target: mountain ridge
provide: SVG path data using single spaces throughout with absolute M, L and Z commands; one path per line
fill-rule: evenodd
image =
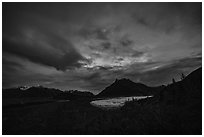
M 102 97 L 112 97 L 127 96 L 131 96 L 135 95 L 138 96 L 143 96 L 147 95 L 147 96 L 156 94 L 156 91 L 158 91 L 165 87 L 164 86 L 152 87 L 146 86 L 145 84 L 141 83 L 136 83 L 132 81 L 131 80 L 126 78 L 121 78 L 123 79 L 116 79 L 114 83 L 107 87 L 98 94 L 95 96 Z
M 154 87 L 150 87 L 142 83 L 136 83 L 127 78 L 117 79 L 111 84 L 103 89 L 101 92 L 96 95 L 90 92 L 85 92 L 76 90 L 62 91 L 58 89 L 51 88 L 47 88 L 42 86 L 33 86 L 29 87 L 23 86 L 17 88 L 3 89 L 2 97 L 4 98 L 11 97 L 20 97 L 24 96 L 29 97 L 53 97 L 68 98 L 72 97 L 76 98 L 77 96 L 98 97 L 113 97 L 134 96 L 145 96 L 156 95 L 160 94 L 162 96 L 163 92 L 165 92 L 165 94 L 169 94 L 172 90 L 172 89 L 181 91 L 177 94 L 184 94 L 183 91 L 186 91 L 185 95 L 186 93 L 187 95 L 188 89 L 190 89 L 196 86 L 196 88 L 202 88 L 201 83 L 195 82 L 198 81 L 202 81 L 202 77 L 199 76 L 202 75 L 202 68 L 200 67 L 192 72 L 182 80 L 171 84 L 167 86 L 162 85 L 160 86 Z M 198 91 L 199 96 L 202 95 Z M 194 90 L 197 91 L 197 89 Z

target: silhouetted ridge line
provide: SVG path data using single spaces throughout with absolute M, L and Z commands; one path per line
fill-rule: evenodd
M 129 96 L 147 96 L 156 94 L 156 91 L 160 90 L 163 87 L 149 87 L 141 83 L 136 83 L 128 79 L 124 78 L 120 79 L 116 79 L 114 83 L 107 87 L 101 92 L 96 96 L 101 97 L 112 97 Z
M 187 104 L 191 104 L 196 102 L 200 102 L 202 105 L 202 69 L 201 67 L 192 72 L 182 80 L 171 84 L 172 85 L 169 85 L 161 91 L 160 96 L 160 101 L 164 103 L 171 104 L 180 104 L 178 105 Z
M 58 89 L 52 88 L 48 88 L 41 86 L 33 86 L 29 87 L 23 86 L 22 86 L 15 88 L 3 89 L 3 93 L 2 95 L 4 99 L 7 98 L 23 98 L 38 97 L 42 97 L 56 99 L 71 99 L 85 97 L 93 97 L 94 95 L 93 93 L 89 92 L 85 92 L 74 90 L 66 91 L 62 91 Z

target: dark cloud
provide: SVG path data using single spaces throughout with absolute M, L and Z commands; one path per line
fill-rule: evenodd
M 162 64 L 166 64 L 154 69 L 150 69 L 146 71 L 141 71 L 144 70 L 145 70 L 145 65 L 147 65 L 149 64 L 143 64 L 142 68 L 141 66 L 137 71 L 132 71 L 128 73 L 124 71 L 122 75 L 125 77 L 127 77 L 133 80 L 133 81 L 140 82 L 144 83 L 150 86 L 158 86 L 162 84 L 167 84 L 171 83 L 173 77 L 174 78 L 178 81 L 179 79 L 180 81 L 180 74 L 183 73 L 186 75 L 187 75 L 194 70 L 199 67 L 201 67 L 202 58 L 200 57 L 189 57 L 177 60 L 176 60 L 169 62 L 163 63 L 153 62 L 150 64 L 149 65 L 154 64 L 157 66 L 161 65 Z M 151 68 L 152 67 L 148 66 L 147 68 Z M 154 68 L 153 66 L 152 68 Z
M 188 69 L 195 68 L 199 66 L 201 66 L 202 62 L 202 57 L 198 57 L 194 56 L 196 57 L 188 57 L 176 60 L 175 59 L 175 63 L 172 63 L 172 67 L 174 67 L 178 69 Z
M 129 39 L 125 39 L 120 41 L 121 45 L 125 47 L 129 46 L 133 44 L 133 41 Z
M 202 22 L 202 4 L 200 3 L 183 3 L 185 2 L 180 3 L 176 2 L 178 3 L 148 3 L 148 4 L 143 7 L 145 7 L 144 9 L 148 8 L 147 9 L 144 14 L 140 14 L 136 13 L 133 12 L 132 17 L 135 21 L 136 23 L 149 28 L 159 30 L 165 31 L 167 33 L 173 32 L 177 30 L 178 29 L 185 29 L 190 26 L 195 27 L 199 27 L 200 29 Z M 177 27 L 180 26 L 179 28 Z
M 11 60 L 9 60 L 3 57 L 2 62 L 2 67 L 3 65 L 2 70 L 3 74 L 7 72 L 12 71 L 12 72 L 17 71 L 18 67 L 19 69 L 23 69 L 23 65 Z
M 135 57 L 139 57 L 143 55 L 144 53 L 144 52 L 133 50 L 132 55 L 130 56 Z
M 121 57 L 117 58 L 118 61 L 122 61 L 125 60 Z
M 45 48 L 43 46 L 37 45 L 28 45 L 24 43 L 13 43 L 6 40 L 3 40 L 3 52 L 7 52 L 13 54 L 27 59 L 33 62 L 38 63 L 45 65 L 54 67 L 59 70 L 64 70 L 77 67 L 81 67 L 82 64 L 77 61 L 83 60 L 86 61 L 86 59 L 82 56 L 73 48 L 69 48 L 69 50 L 65 51 L 60 55 L 57 55 L 51 51 L 49 51 Z M 71 43 L 66 42 L 68 43 L 63 43 L 67 45 Z
M 173 78 L 177 80 L 178 82 L 180 79 L 180 77 L 181 73 L 185 73 L 183 74 L 187 75 L 191 72 L 199 67 L 201 67 L 201 58 L 187 58 L 183 59 L 176 61 L 173 63 L 160 68 L 155 70 L 156 71 L 151 71 L 146 74 L 148 76 L 145 80 L 143 77 L 144 82 L 148 83 L 152 85 L 159 85 L 161 83 L 166 84 L 171 83 Z
M 88 89 L 89 90 L 95 93 L 96 93 L 101 90 L 106 86 L 109 84 L 109 83 L 105 77 L 101 75 L 103 71 L 104 70 L 96 69 L 92 69 L 93 72 L 86 74 L 76 75 L 72 79 L 66 80 L 62 83 L 67 83 L 71 82 L 72 86 L 74 86 L 72 85 L 76 83 L 72 81 L 79 81 L 76 84 L 77 87 L 79 82 L 80 84 L 80 88 Z
M 87 27 L 89 28 L 85 27 L 87 28 L 82 28 L 79 32 L 79 36 L 80 34 L 83 38 L 88 39 L 90 39 L 95 38 L 101 40 L 108 40 L 108 35 L 110 32 L 111 31 L 104 29 L 106 28 L 102 29 L 104 28 L 98 28 L 97 27 L 95 28 L 96 27 L 92 28 Z
M 132 14 L 133 18 L 135 18 L 137 23 L 142 25 L 147 26 L 152 25 L 150 24 L 149 24 L 147 20 L 146 21 L 145 17 L 137 17 L 137 15 L 133 14 L 133 16 Z
M 90 89 L 91 91 L 96 93 L 103 90 L 106 86 L 107 86 L 112 82 L 108 79 L 104 79 L 104 78 L 100 76 L 101 77 L 96 77 L 90 80 L 86 81 L 86 84 L 85 84 L 81 86 L 87 89 Z
M 96 79 L 100 77 L 100 73 L 96 72 L 95 72 L 91 74 L 86 76 L 80 77 L 79 78 L 84 80 L 87 81 L 91 81 Z
M 47 4 L 44 3 L 40 4 L 21 3 L 23 4 L 15 3 L 4 3 L 3 29 L 3 52 L 7 52 L 29 60 L 36 63 L 42 64 L 46 66 L 50 66 L 54 67 L 58 70 L 63 70 L 69 69 L 78 68 L 85 64 L 81 63 L 82 62 L 88 63 L 90 61 L 84 57 L 80 54 L 72 43 L 68 40 L 64 38 L 64 36 L 59 34 L 59 27 L 61 26 L 56 25 L 56 20 L 50 20 L 49 17 L 55 18 L 55 13 L 52 17 L 47 11 L 45 12 L 48 14 L 45 18 L 41 18 L 46 14 L 42 13 L 45 9 L 49 10 L 53 8 L 59 8 L 60 5 L 57 6 L 49 3 Z M 62 9 L 56 13 L 59 14 L 62 11 L 66 9 L 67 6 L 62 6 Z M 42 9 L 39 7 L 45 7 Z M 64 12 L 63 14 L 60 16 L 64 16 Z
M 83 38 L 88 40 L 93 39 L 99 40 L 102 41 L 106 41 L 110 40 L 110 35 L 112 35 L 114 33 L 119 33 L 121 30 L 121 26 L 117 24 L 116 24 L 109 26 L 101 26 L 86 24 L 87 25 L 83 25 L 79 30 L 77 34 Z
M 93 32 L 95 33 L 97 38 L 103 40 L 108 40 L 108 37 L 109 31 L 108 31 L 105 29 L 97 29 Z
M 109 42 L 104 42 L 100 45 L 102 46 L 104 50 L 106 50 L 110 49 L 111 45 L 111 43 Z

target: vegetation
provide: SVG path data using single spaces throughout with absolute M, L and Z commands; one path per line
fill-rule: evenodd
M 138 134 L 142 135 L 157 134 L 202 134 L 202 98 L 200 95 L 202 94 L 201 75 L 202 72 L 200 68 L 181 81 L 171 84 L 166 87 L 158 94 L 152 98 L 148 98 L 144 100 L 126 102 L 124 106 L 119 109 L 108 110 L 104 110 L 90 105 L 90 98 L 80 98 L 77 100 L 73 99 L 68 102 L 49 102 L 49 103 L 24 106 L 9 109 L 3 108 L 2 127 L 2 134 L 49 134 L 53 135 L 62 134 L 100 134 L 98 135 L 106 134 Z
M 20 108 L 14 110 L 8 109 L 4 111 L 3 128 L 3 134 L 158 134 L 158 130 L 162 134 L 162 130 L 160 124 L 157 120 L 153 111 L 149 110 L 145 107 L 143 107 L 136 103 L 133 105 L 131 103 L 126 105 L 120 109 L 110 110 L 104 110 L 91 106 L 87 101 L 79 102 L 72 101 L 68 103 L 55 103 L 43 104 L 36 106 Z M 19 126 L 13 126 L 17 124 Z

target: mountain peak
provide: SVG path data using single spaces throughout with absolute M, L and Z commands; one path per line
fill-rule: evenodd
M 124 82 L 134 82 L 129 79 L 125 78 L 120 78 L 122 79 L 116 79 L 114 83 L 116 83 L 121 82 L 119 83 Z
M 140 83 L 136 83 L 132 81 L 131 80 L 126 78 L 121 78 L 123 79 L 116 79 L 114 83 L 113 83 L 109 86 L 104 89 L 103 91 L 98 94 L 98 96 L 111 97 L 127 96 L 140 95 L 149 95 L 150 91 L 154 90 L 149 87 L 145 85 Z

